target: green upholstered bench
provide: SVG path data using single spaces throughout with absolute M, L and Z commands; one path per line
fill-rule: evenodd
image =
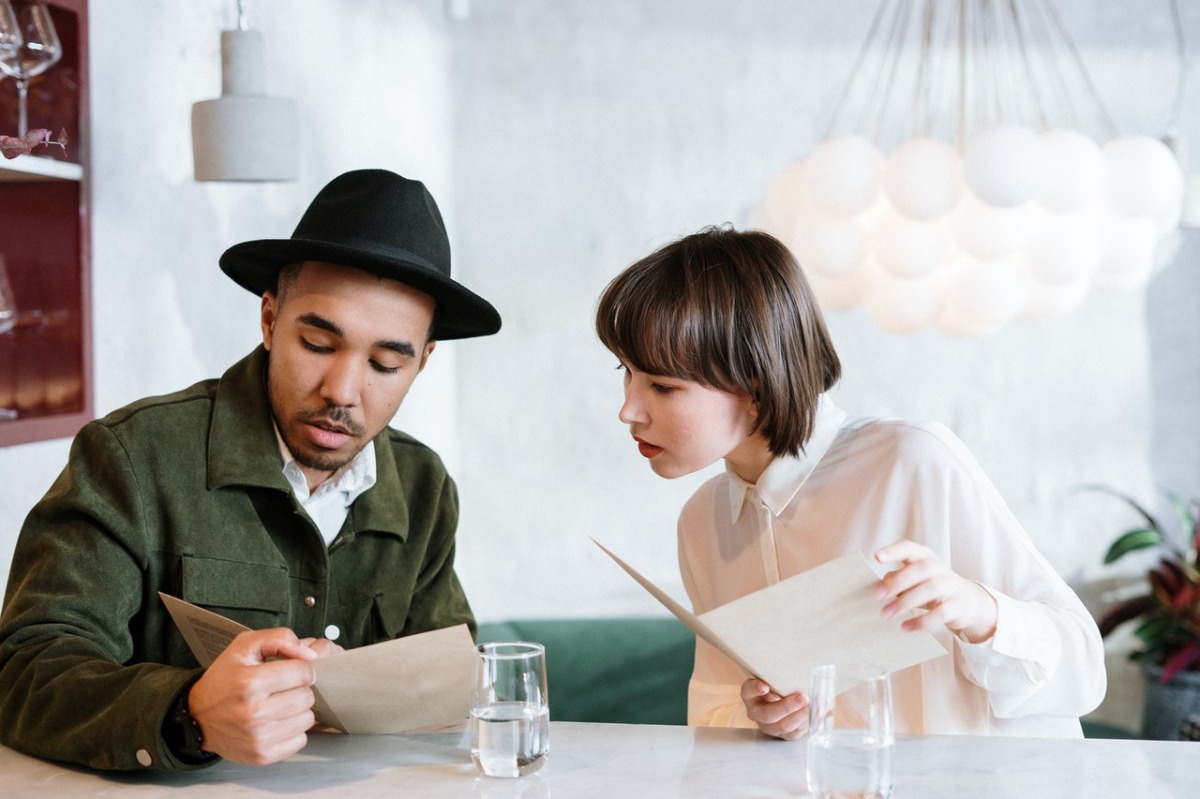
M 531 641 L 545 645 L 551 718 L 557 721 L 664 724 L 686 724 L 687 688 L 694 657 L 695 635 L 677 618 L 621 618 L 566 620 L 522 620 L 479 624 L 478 642 Z

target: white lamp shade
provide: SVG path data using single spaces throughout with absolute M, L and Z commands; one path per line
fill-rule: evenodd
M 1104 183 L 1105 163 L 1100 146 L 1092 139 L 1079 132 L 1068 130 L 1051 130 L 1041 134 L 1045 157 L 1045 184 L 1037 202 L 1052 212 L 1067 213 L 1082 209 L 1093 202 L 1099 195 Z
M 937 273 L 914 279 L 902 279 L 886 274 L 878 274 L 862 301 L 869 317 L 883 330 L 900 335 L 909 334 L 935 323 L 941 310 L 944 290 L 944 278 Z
M 1096 217 L 1087 211 L 1069 214 L 1054 214 L 1042 213 L 1037 215 L 1024 256 L 1030 273 L 1034 279 L 1051 284 L 1061 284 L 1092 277 L 1100 256 L 1100 230 Z
M 789 239 L 794 254 L 806 270 L 830 277 L 843 277 L 857 270 L 861 265 L 865 256 L 867 241 L 863 225 L 855 218 L 810 213 L 799 219 Z
M 263 87 L 263 42 L 258 31 L 232 30 L 222 32 L 222 97 L 196 103 L 192 107 L 192 135 L 195 179 L 199 181 L 294 181 L 298 175 L 298 123 L 296 107 L 291 99 L 266 96 Z
M 968 254 L 986 260 L 991 260 L 1008 257 L 1024 247 L 1028 239 L 1033 217 L 1028 205 L 1006 208 L 997 207 L 983 202 L 967 191 L 952 214 L 949 225 L 955 241 Z
M 848 136 L 824 140 L 807 160 L 806 188 L 810 199 L 815 206 L 828 213 L 838 215 L 851 215 L 866 210 L 878 194 L 883 172 L 883 156 L 871 141 L 861 136 Z
M 939 222 L 915 220 L 890 209 L 881 213 L 876 222 L 872 238 L 874 252 L 879 263 L 886 271 L 899 278 L 914 278 L 929 274 L 937 268 L 945 253 L 943 243 L 944 236 L 942 226 Z
M 296 106 L 289 98 L 226 96 L 194 104 L 192 111 L 192 127 L 195 179 L 201 181 L 294 181 L 298 175 L 298 128 Z
M 1094 279 L 1097 285 L 1122 289 L 1136 288 L 1145 282 L 1153 268 L 1159 237 L 1155 222 L 1149 218 L 1113 216 L 1103 219 L 1100 226 L 1102 241 Z
M 1001 126 L 981 132 L 966 145 L 963 158 L 963 172 L 966 185 L 974 195 L 989 205 L 1004 208 L 1015 207 L 1033 199 L 1041 193 L 1045 175 L 1045 157 L 1041 137 L 1031 129 L 1019 126 Z
M 1050 284 L 1030 278 L 1027 282 L 1029 291 L 1028 300 L 1021 316 L 1027 318 L 1041 318 L 1062 315 L 1077 309 L 1083 302 L 1091 286 L 1091 280 L 1086 278 L 1064 283 Z
M 914 219 L 931 220 L 948 214 L 957 203 L 963 187 L 961 161 L 953 148 L 945 142 L 930 138 L 917 138 L 909 141 L 897 148 L 887 160 L 884 179 L 884 189 L 889 200 L 898 211 Z
M 1108 203 L 1118 213 L 1125 216 L 1147 216 L 1156 218 L 1169 215 L 1183 196 L 1184 180 L 1178 161 L 1168 147 L 1160 140 L 1141 134 L 1115 137 L 1103 146 L 1103 153 L 1106 170 L 1105 192 Z
M 822 309 L 829 311 L 845 311 L 855 307 L 861 302 L 870 282 L 862 269 L 841 277 L 830 277 L 811 270 L 805 270 L 805 275 Z
M 798 219 L 803 215 L 811 211 L 811 205 L 804 190 L 805 174 L 805 165 L 803 161 L 796 161 L 789 164 L 773 177 L 762 203 L 760 217 L 765 230 L 782 239 L 787 237 Z
M 946 322 L 959 325 L 962 329 L 958 334 L 977 335 L 992 332 L 1020 315 L 1027 302 L 1029 291 L 1027 282 L 1010 261 L 985 261 L 961 255 L 952 268 L 947 287 L 946 305 L 948 309 Z

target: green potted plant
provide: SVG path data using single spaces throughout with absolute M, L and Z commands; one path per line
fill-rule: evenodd
M 1141 731 L 1148 738 L 1177 740 L 1181 723 L 1188 715 L 1200 712 L 1200 564 L 1197 553 L 1200 542 L 1200 500 L 1184 501 L 1171 493 L 1166 495 L 1178 513 L 1178 523 L 1166 524 L 1131 497 L 1106 487 L 1090 486 L 1121 499 L 1137 513 L 1141 522 L 1117 536 L 1106 553 L 1103 563 L 1112 564 L 1132 552 L 1157 549 L 1157 560 L 1147 569 L 1145 591 L 1118 601 L 1103 612 L 1097 622 L 1103 637 L 1126 624 L 1135 624 L 1133 631 L 1139 646 L 1130 656 L 1139 663 L 1146 678 L 1146 694 Z

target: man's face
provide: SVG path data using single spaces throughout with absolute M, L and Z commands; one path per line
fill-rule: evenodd
M 377 277 L 356 268 L 307 261 L 284 290 L 282 299 L 271 291 L 263 296 L 261 318 L 264 346 L 269 351 L 268 392 L 271 408 L 285 444 L 304 472 L 311 489 L 351 459 L 389 423 L 436 344 L 428 338 L 436 301 L 430 296 L 401 282 Z

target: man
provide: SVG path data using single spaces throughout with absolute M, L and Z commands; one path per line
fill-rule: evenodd
M 105 769 L 194 768 L 223 757 L 256 765 L 278 761 L 301 749 L 314 722 L 311 659 L 348 648 L 475 620 L 453 569 L 457 490 L 434 452 L 387 425 L 439 340 L 494 334 L 501 318 L 490 304 L 450 278 L 449 242 L 437 206 L 423 184 L 382 170 L 361 170 L 335 177 L 314 199 L 290 239 L 244 242 L 224 252 L 219 265 L 236 283 L 261 296 L 262 345 L 223 375 L 168 396 L 144 399 L 85 426 L 73 443 L 68 466 L 27 518 L 19 537 L 0 623 L 0 742 L 31 754 Z M 205 671 L 200 669 L 157 595 L 160 591 L 215 610 L 255 630 L 238 637 Z

